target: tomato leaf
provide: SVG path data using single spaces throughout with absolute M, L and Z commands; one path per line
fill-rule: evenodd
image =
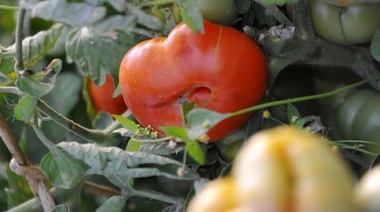
M 112 30 L 105 32 L 103 32 L 87 27 L 82 28 L 71 31 L 68 37 L 68 41 L 66 44 L 66 49 L 67 53 L 74 61 L 86 74 L 90 78 L 99 86 L 105 82 L 106 73 L 110 73 L 117 82 L 118 80 L 118 73 L 120 62 L 125 54 L 135 43 L 135 39 L 133 34 L 127 34 L 123 32 L 117 32 Z
M 96 6 L 86 3 L 79 2 L 77 3 L 70 3 L 65 0 L 52 0 L 50 1 L 46 1 L 38 2 L 33 8 L 31 13 L 32 17 L 38 17 L 45 20 L 58 22 L 67 24 L 73 26 L 82 26 L 88 24 L 93 23 L 100 20 L 105 17 L 106 13 L 106 8 L 102 6 Z
M 186 142 L 186 146 L 187 152 L 191 158 L 199 164 L 202 165 L 205 163 L 205 159 L 206 157 L 204 152 L 201 146 L 197 141 L 193 140 Z
M 188 132 L 188 138 L 192 140 L 194 140 L 198 138 L 206 133 L 213 127 L 228 117 L 229 114 L 223 114 L 212 111 L 205 109 L 195 109 L 191 111 L 190 111 L 187 116 L 188 123 L 190 126 L 190 128 Z
M 48 51 L 53 48 L 57 40 L 61 34 L 62 30 L 64 26 L 60 24 L 54 24 L 50 29 L 43 31 L 39 32 L 33 36 L 25 37 L 22 42 L 23 60 L 25 68 L 32 68 L 36 62 L 43 58 Z M 14 60 L 13 56 L 8 58 L 0 58 L 1 66 L 0 64 L 0 69 L 2 73 L 7 74 L 14 71 Z M 11 52 L 15 52 L 16 47 L 13 45 L 4 50 Z
M 182 16 L 182 20 L 195 32 L 197 33 L 199 32 L 204 33 L 203 19 L 199 9 L 194 0 L 180 0 L 179 3 L 181 4 L 180 11 Z
M 160 130 L 164 132 L 166 134 L 170 136 L 172 136 L 176 138 L 183 139 L 181 140 L 187 139 L 188 132 L 187 131 L 185 128 L 176 126 L 166 126 L 164 127 L 160 127 Z
M 64 205 L 59 205 L 55 207 L 54 207 L 52 211 L 53 212 L 69 212 L 68 206 Z
M 370 46 L 370 50 L 373 57 L 379 62 L 380 62 L 380 28 L 378 28 L 373 38 Z
M 83 161 L 77 159 L 61 148 L 59 147 L 54 149 L 43 158 L 41 162 L 41 168 L 48 178 L 51 183 L 57 187 L 67 189 L 73 188 L 76 185 L 86 176 L 86 172 L 90 167 L 86 165 Z
M 114 118 L 125 128 L 129 131 L 133 133 L 136 133 L 139 129 L 139 128 L 135 122 L 125 117 L 118 115 L 113 115 Z
M 121 12 L 125 10 L 126 9 L 125 0 L 85 0 L 85 1 L 94 5 L 103 5 L 105 3 L 109 3 L 113 8 L 119 12 Z
M 169 155 L 176 154 L 184 150 L 185 146 L 184 144 L 172 141 L 168 141 L 170 142 L 149 143 L 140 143 L 141 145 L 139 151 L 143 152 L 147 152 L 158 155 Z
M 17 120 L 28 122 L 31 118 L 35 110 L 37 102 L 37 99 L 33 97 L 29 96 L 24 96 L 16 106 L 15 105 L 14 111 L 14 115 Z
M 172 179 L 197 179 L 198 175 L 189 169 L 185 169 L 184 176 L 178 176 L 177 171 L 178 169 L 182 168 L 182 164 L 174 160 L 160 156 L 144 152 L 127 152 L 115 147 L 101 147 L 94 144 L 80 144 L 76 142 L 62 142 L 57 145 L 62 148 L 76 159 L 81 161 L 86 164 L 89 168 L 86 173 L 91 174 L 103 175 L 111 182 L 115 185 L 121 188 L 127 188 L 129 184 L 128 178 L 135 178 L 155 176 L 165 176 Z
M 292 104 L 287 104 L 287 114 L 289 123 L 293 124 L 298 120 L 302 117 L 301 116 L 299 112 L 296 107 Z
M 117 211 L 123 211 L 124 208 L 126 203 L 127 198 L 122 196 L 113 196 L 104 202 L 101 207 L 100 207 L 95 211 L 100 212 Z
M 184 123 L 184 125 L 188 122 L 187 119 L 187 114 L 193 109 L 195 104 L 193 103 L 188 103 L 186 104 L 182 104 L 182 118 L 184 121 L 183 125 Z
M 29 75 L 28 71 L 24 71 L 21 75 L 16 81 L 16 84 L 19 89 L 29 95 L 36 97 L 40 97 L 46 94 L 52 90 L 55 84 L 56 77 L 61 70 L 62 66 L 62 61 L 59 59 L 54 59 L 43 71 L 36 73 L 30 73 Z
M 132 152 L 136 152 L 140 150 L 141 145 L 141 141 L 140 143 L 139 141 L 132 138 L 128 141 L 128 143 L 126 149 L 126 151 Z

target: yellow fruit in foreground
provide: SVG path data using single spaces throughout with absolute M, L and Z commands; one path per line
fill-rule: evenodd
M 354 175 L 342 159 L 330 149 L 326 141 L 316 135 L 312 135 L 305 131 L 290 127 L 277 127 L 277 128 L 261 131 L 250 138 L 242 147 L 236 158 L 232 168 L 232 176 L 227 178 L 220 178 L 211 182 L 199 193 L 193 199 L 190 203 L 188 210 L 190 212 L 287 212 L 293 211 L 306 212 L 354 212 L 359 211 L 354 198 Z
M 376 212 L 380 211 L 380 165 L 377 165 L 371 170 L 362 177 L 359 182 L 356 189 L 356 199 L 358 203 L 361 207 L 362 211 L 369 212 Z

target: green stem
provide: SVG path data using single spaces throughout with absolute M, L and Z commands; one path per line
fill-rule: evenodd
M 0 9 L 9 10 L 17 10 L 20 8 L 16 6 L 1 5 L 0 4 Z
M 135 3 L 135 6 L 155 6 L 166 5 L 178 2 L 178 0 L 157 0 L 155 1 L 151 1 L 143 2 Z
M 372 81 L 380 79 L 380 75 L 376 77 L 372 78 L 348 85 L 332 91 L 320 94 L 313 95 L 282 100 L 265 103 L 248 108 L 234 112 L 229 114 L 226 118 L 230 118 L 236 116 L 246 113 L 251 112 L 269 107 L 287 104 L 298 102 L 306 101 L 310 100 L 323 98 L 327 97 L 332 96 L 341 92 L 354 88 Z
M 109 135 L 104 133 L 100 130 L 88 129 L 73 121 L 68 119 L 64 116 L 57 112 L 43 101 L 39 99 L 38 98 L 37 105 L 38 110 L 44 114 L 49 117 L 55 122 L 64 128 L 86 140 L 90 142 L 94 142 L 102 144 L 109 146 L 113 145 L 117 145 L 120 143 L 118 137 L 114 137 L 110 136 Z
M 17 76 L 19 71 L 24 70 L 23 55 L 22 49 L 23 31 L 23 26 L 25 14 L 25 9 L 20 9 L 18 14 L 16 30 L 16 40 L 15 38 L 16 54 L 15 52 L 16 60 L 15 69 Z
M 35 123 L 31 124 L 31 125 L 34 130 L 36 134 L 40 140 L 45 146 L 49 151 L 52 151 L 56 149 L 55 145 L 49 140 L 40 128 L 36 125 L 38 123 Z
M 154 139 L 138 139 L 130 138 L 137 142 L 144 143 L 156 143 L 171 140 L 169 139 L 173 139 L 174 138 L 170 136 L 166 136 L 166 137 Z

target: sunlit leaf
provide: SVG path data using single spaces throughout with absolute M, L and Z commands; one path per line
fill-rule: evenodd
M 24 96 L 20 101 L 15 107 L 14 111 L 14 115 L 17 120 L 28 122 L 31 118 L 35 110 L 37 102 L 37 99 L 33 97 L 29 96 Z
M 118 115 L 113 115 L 114 118 L 125 128 L 131 132 L 134 133 L 139 129 L 136 123 L 133 121 L 125 117 Z
M 188 153 L 194 161 L 201 165 L 205 163 L 205 154 L 200 144 L 198 143 L 194 140 L 191 141 L 187 142 L 186 143 L 186 148 Z
M 73 26 L 82 26 L 88 24 L 93 23 L 102 19 L 106 14 L 106 8 L 102 6 L 96 6 L 86 3 L 78 2 L 70 3 L 65 0 L 51 0 L 49 1 L 42 1 L 37 3 L 33 8 L 31 13 L 33 17 L 38 17 L 45 20 L 58 22 L 67 24 Z
M 132 152 L 136 152 L 140 150 L 141 145 L 141 141 L 140 143 L 139 141 L 132 138 L 128 141 L 128 143 L 126 149 L 126 151 Z
M 91 168 L 82 161 L 77 159 L 71 155 L 62 148 L 58 147 L 44 157 L 41 162 L 41 168 L 48 178 L 51 183 L 57 187 L 67 189 L 73 188 L 78 183 L 86 176 L 86 172 Z
M 190 111 L 187 116 L 188 123 L 190 127 L 188 134 L 189 139 L 194 140 L 198 138 L 206 133 L 213 127 L 228 117 L 228 114 L 223 114 L 212 111 L 205 109 L 195 109 L 191 111 Z
M 164 132 L 167 135 L 182 139 L 186 139 L 188 134 L 187 130 L 185 128 L 176 126 L 166 126 L 164 127 L 160 127 L 160 130 Z

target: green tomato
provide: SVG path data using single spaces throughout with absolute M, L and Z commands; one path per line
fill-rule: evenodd
M 367 88 L 362 88 L 349 93 L 337 107 L 323 118 L 324 123 L 329 127 L 329 136 L 336 140 L 354 140 L 371 141 L 380 145 L 380 92 Z M 373 153 L 380 154 L 380 146 L 376 145 L 366 144 L 364 149 L 368 150 Z
M 377 29 L 380 25 L 380 3 L 358 4 L 346 7 L 337 6 L 327 3 L 323 0 L 309 0 L 310 13 L 315 33 L 322 38 L 328 41 L 341 45 L 351 45 L 365 43 L 371 41 Z
M 233 0 L 196 0 L 196 2 L 204 19 L 205 19 L 213 23 L 228 26 L 232 25 L 237 19 L 239 15 L 235 7 L 235 1 Z

